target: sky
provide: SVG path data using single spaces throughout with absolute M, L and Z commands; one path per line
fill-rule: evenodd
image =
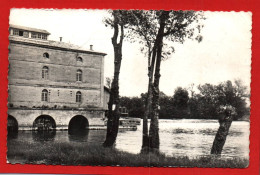
M 193 40 L 186 40 L 183 44 L 177 43 L 169 43 L 175 48 L 175 52 L 166 60 L 162 62 L 161 67 L 160 90 L 166 94 L 172 96 L 177 87 L 187 88 L 192 84 L 196 85 L 208 83 L 215 84 L 229 80 L 241 79 L 244 84 L 250 89 L 251 73 L 251 34 L 252 14 L 249 12 L 212 12 L 206 11 L 204 14 L 206 18 L 203 22 L 204 26 L 201 32 L 203 39 L 200 43 Z M 105 77 L 113 78 L 113 47 L 111 41 L 113 30 L 103 24 L 103 19 L 109 14 L 104 10 L 77 10 L 37 9 L 11 9 L 9 20 L 10 24 L 20 25 L 30 27 L 46 30 L 51 33 L 49 40 L 59 41 L 59 37 L 62 37 L 63 42 L 71 43 L 79 46 L 83 49 L 89 49 L 89 45 L 93 45 L 93 50 L 107 53 L 105 60 Z M 123 56 L 119 80 L 121 96 L 140 96 L 141 93 L 147 92 L 148 83 L 147 70 L 147 57 L 140 52 L 140 45 L 136 43 L 123 42 Z

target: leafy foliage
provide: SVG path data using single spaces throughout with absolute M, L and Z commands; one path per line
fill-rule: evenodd
M 160 92 L 160 109 L 159 114 L 161 119 L 184 118 L 211 119 L 218 119 L 220 113 L 220 109 L 228 107 L 233 109 L 234 118 L 235 120 L 240 119 L 246 115 L 249 115 L 249 109 L 246 104 L 246 100 L 250 97 L 246 87 L 242 84 L 241 80 L 235 80 L 234 83 L 228 81 L 214 85 L 206 83 L 198 86 L 198 92 L 189 93 L 187 89 L 179 87 L 175 90 L 173 96 L 168 96 L 162 92 Z M 129 117 L 142 117 L 144 113 L 144 109 L 147 93 L 143 93 L 140 97 L 120 97 L 120 105 L 126 107 L 129 111 Z
M 219 84 L 217 85 L 206 84 L 198 86 L 200 93 L 196 94 L 189 102 L 190 109 L 192 114 L 193 114 L 193 118 L 217 118 L 218 116 L 218 109 L 220 106 L 224 106 L 229 105 L 235 108 L 236 112 L 234 119 L 238 119 L 249 113 L 249 111 L 247 107 L 246 106 L 246 100 L 249 96 L 246 86 L 242 85 L 242 84 L 241 80 L 235 80 L 233 85 L 231 81 L 227 81 Z
M 202 37 L 200 34 L 203 24 L 200 22 L 205 19 L 203 12 L 187 11 L 169 11 L 169 15 L 166 20 L 165 24 L 166 24 L 164 32 L 164 38 L 170 42 L 163 42 L 162 58 L 163 60 L 168 59 L 175 50 L 171 43 L 176 42 L 183 43 L 187 39 L 191 39 L 196 40 L 201 43 Z M 148 56 L 151 55 L 152 49 L 155 43 L 157 34 L 160 26 L 159 23 L 160 16 L 163 11 L 161 10 L 148 10 L 150 11 L 142 10 L 128 10 L 129 24 L 127 27 L 126 36 L 131 43 L 136 42 L 140 44 L 140 48 L 141 52 Z
M 174 108 L 175 106 L 173 113 L 174 118 L 187 118 L 188 116 L 188 105 L 189 97 L 188 92 L 187 90 L 180 87 L 179 87 L 175 90 L 174 94 L 173 99 Z
M 128 110 L 128 115 L 132 117 L 139 117 L 141 118 L 144 114 L 144 102 L 142 98 L 134 97 L 121 97 L 120 100 L 120 106 L 122 107 L 126 107 Z

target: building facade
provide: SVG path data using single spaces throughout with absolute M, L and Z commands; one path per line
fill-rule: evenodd
M 85 123 L 84 126 L 89 128 L 94 127 L 103 126 L 104 113 L 106 106 L 104 99 L 104 59 L 105 53 L 95 52 L 91 46 L 89 50 L 81 49 L 77 46 L 62 42 L 47 40 L 50 33 L 45 30 L 23 27 L 14 25 L 10 25 L 9 48 L 9 68 L 8 79 L 9 83 L 8 112 L 8 127 L 14 129 L 16 124 L 19 130 L 52 129 L 68 129 L 74 120 L 79 123 Z

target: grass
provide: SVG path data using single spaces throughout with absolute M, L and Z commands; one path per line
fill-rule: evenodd
M 80 165 L 103 166 L 135 166 L 164 167 L 168 166 L 177 167 L 218 167 L 225 168 L 223 167 L 234 168 L 246 168 L 250 162 L 246 159 L 235 158 L 229 159 L 225 159 L 217 157 L 207 156 L 209 157 L 199 157 L 192 159 L 185 157 L 168 157 L 163 154 L 133 154 L 117 150 L 113 148 L 104 148 L 100 145 L 84 145 L 84 146 L 80 143 L 63 143 L 45 142 L 31 143 L 20 141 L 13 141 L 10 143 L 8 143 L 8 150 L 7 155 L 9 163 L 36 164 L 66 165 Z

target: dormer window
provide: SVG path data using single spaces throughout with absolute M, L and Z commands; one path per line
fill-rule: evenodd
M 49 55 L 46 51 L 43 55 L 44 58 L 49 58 Z
M 38 40 L 39 39 L 41 39 L 41 34 L 39 32 L 37 35 Z
M 13 29 L 13 35 L 26 37 L 27 39 L 29 36 L 29 32 L 27 31 L 25 31 L 17 29 Z
M 46 34 L 42 34 L 42 38 L 43 40 L 47 40 L 47 35 Z
M 81 57 L 77 57 L 77 62 L 83 62 L 82 58 Z
M 37 39 L 47 40 L 50 33 L 45 30 L 30 28 L 31 27 L 27 27 L 12 25 L 10 23 L 9 32 L 10 30 L 10 35 L 18 36 L 26 38 L 30 38 Z
M 37 38 L 37 33 L 33 32 L 31 34 L 31 38 Z
M 29 38 L 29 32 L 25 31 L 24 30 L 23 35 L 24 37 Z
M 19 30 L 17 29 L 13 29 L 13 35 L 15 35 L 19 36 Z
M 19 31 L 19 36 L 23 36 L 24 31 Z

